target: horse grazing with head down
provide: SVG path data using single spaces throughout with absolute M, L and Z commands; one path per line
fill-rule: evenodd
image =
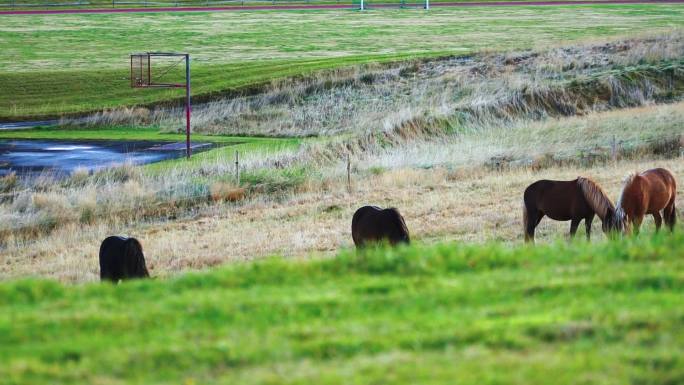
M 580 222 L 585 221 L 587 241 L 590 239 L 592 222 L 595 215 L 601 217 L 603 232 L 608 232 L 616 229 L 615 219 L 615 207 L 611 201 L 599 185 L 589 178 L 579 177 L 575 180 L 567 181 L 540 180 L 527 187 L 524 193 L 523 219 L 526 242 L 534 242 L 535 229 L 543 217 L 547 216 L 558 221 L 571 221 L 570 234 L 573 238 Z
M 396 208 L 382 209 L 376 206 L 365 206 L 360 208 L 354 213 L 352 221 L 352 237 L 357 249 L 369 243 L 386 241 L 393 245 L 400 243 L 410 243 L 409 233 L 403 217 Z
M 646 214 L 653 215 L 657 231 L 659 230 L 664 219 L 666 225 L 673 231 L 676 221 L 676 210 L 675 206 L 676 192 L 676 181 L 671 171 L 661 168 L 655 168 L 643 172 L 639 174 L 633 173 L 624 180 L 623 187 L 617 206 L 617 219 L 619 224 L 623 226 L 625 232 L 632 230 L 634 234 L 638 234 L 643 219 Z M 664 212 L 662 217 L 660 211 Z
M 141 244 L 137 239 L 118 236 L 109 236 L 101 244 L 99 253 L 100 271 L 101 280 L 106 280 L 114 282 L 127 279 L 136 278 L 147 278 L 149 275 L 146 265 Z

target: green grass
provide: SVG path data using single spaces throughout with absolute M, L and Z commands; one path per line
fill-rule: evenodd
M 116 286 L 105 284 L 66 286 L 52 281 L 26 280 L 0 283 L 0 383 L 13 384 L 99 383 L 104 384 L 381 384 L 548 384 L 551 378 L 554 384 L 675 384 L 684 382 L 684 232 L 623 240 L 610 243 L 559 243 L 545 246 L 508 248 L 500 245 L 469 246 L 450 244 L 370 251 L 366 254 L 343 252 L 334 259 L 297 261 L 273 260 L 232 265 L 211 272 L 186 274 L 170 280 L 135 281 Z
M 261 11 L 257 12 L 54 15 L 13 16 L 0 18 L 0 65 L 3 69 L 0 79 L 4 91 L 0 95 L 0 120 L 26 119 L 97 110 L 115 106 L 152 103 L 181 98 L 181 91 L 130 89 L 128 78 L 128 53 L 149 50 L 190 52 L 193 59 L 193 95 L 207 98 L 228 91 L 253 87 L 278 78 L 311 73 L 315 71 L 372 62 L 388 62 L 411 58 L 473 53 L 481 51 L 526 48 L 580 40 L 643 33 L 681 27 L 684 9 L 681 5 L 599 5 L 593 6 L 439 9 L 428 12 L 417 10 L 378 10 L 361 13 L 349 10 L 331 11 Z
M 68 9 L 117 8 L 147 8 L 179 6 L 183 7 L 222 6 L 228 7 L 253 6 L 278 6 L 335 4 L 359 7 L 359 0 L 276 0 L 270 1 L 238 0 L 221 3 L 214 0 L 139 0 L 135 1 L 127 0 L 122 1 L 112 0 L 89 0 L 82 5 L 74 5 L 78 0 L 0 0 L 0 10 L 23 10 L 54 9 L 58 6 Z M 366 7 L 371 7 L 376 4 L 405 4 L 409 6 L 423 6 L 424 0 L 417 1 L 391 0 L 378 0 L 376 1 L 365 1 Z M 469 3 L 474 0 L 431 0 L 430 3 L 457 2 Z M 493 2 L 502 0 L 483 0 Z M 517 0 L 522 2 L 531 0 Z

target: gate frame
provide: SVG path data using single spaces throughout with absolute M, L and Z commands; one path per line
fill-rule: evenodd
M 186 150 L 187 160 L 191 155 L 190 137 L 191 133 L 190 123 L 191 119 L 191 98 L 190 94 L 191 88 L 190 65 L 190 55 L 187 53 L 163 52 L 146 52 L 144 53 L 138 53 L 130 54 L 130 79 L 132 88 L 184 88 L 186 92 L 186 101 L 185 105 L 186 119 Z M 179 83 L 165 83 L 161 82 L 157 83 L 152 80 L 152 67 L 154 63 L 153 57 L 175 57 L 184 58 L 185 62 L 185 84 Z M 139 60 L 139 77 L 135 77 L 137 68 L 134 68 L 134 59 Z M 143 65 L 146 60 L 146 66 Z M 147 71 L 144 71 L 145 67 Z

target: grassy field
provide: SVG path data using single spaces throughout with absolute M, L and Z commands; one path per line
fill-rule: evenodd
M 551 377 L 554 384 L 677 384 L 684 381 L 684 339 L 682 297 L 684 293 L 684 233 L 680 228 L 676 234 L 597 243 L 560 243 L 535 247 L 469 246 L 451 243 L 354 254 L 346 251 L 331 259 L 303 261 L 272 260 L 234 265 L 203 274 L 186 274 L 170 280 L 137 281 L 116 286 L 105 284 L 66 286 L 53 281 L 27 280 L 0 283 L 0 380 L 4 385 L 73 383 L 114 384 L 445 384 L 458 379 L 458 384 L 548 384 Z
M 672 385 L 684 383 L 684 227 L 655 235 L 649 217 L 640 236 L 608 240 L 596 218 L 592 241 L 566 241 L 569 223 L 542 220 L 535 247 L 522 245 L 521 200 L 523 189 L 535 180 L 592 177 L 615 199 L 626 173 L 656 167 L 669 168 L 680 180 L 684 173 L 683 6 L 669 5 L 542 7 L 411 10 L 203 13 L 0 17 L 0 85 L 0 119 L 24 119 L 178 98 L 177 92 L 130 90 L 127 75 L 127 53 L 149 49 L 188 51 L 193 55 L 196 100 L 251 86 L 254 96 L 219 100 L 196 108 L 199 132 L 193 139 L 226 144 L 192 158 L 137 167 L 129 165 L 91 173 L 82 169 L 63 179 L 47 175 L 24 181 L 12 175 L 0 179 L 0 384 L 359 384 Z M 176 109 L 115 109 L 57 127 L 0 133 L 2 138 L 183 140 Z M 414 241 L 410 247 L 353 252 L 349 225 L 354 210 L 366 203 L 400 208 Z M 97 251 L 102 239 L 116 233 L 141 239 L 152 280 L 99 285 Z M 491 51 L 469 58 L 377 65 L 370 62 Z M 339 69 L 323 74 L 262 85 L 283 76 L 306 74 L 323 69 Z M 241 184 L 235 184 L 233 150 L 241 150 Z M 558 48 L 521 52 L 515 50 L 548 46 Z M 351 160 L 351 184 L 347 186 L 347 160 Z M 363 63 L 369 65 L 341 71 L 339 67 Z M 684 189 L 678 189 L 677 206 L 681 208 Z M 617 42 L 612 36 L 637 36 Z
M 151 269 L 158 275 L 171 275 L 187 269 L 201 269 L 236 260 L 259 258 L 273 254 L 299 256 L 314 252 L 329 254 L 349 244 L 348 221 L 356 207 L 367 203 L 401 208 L 415 237 L 428 242 L 454 240 L 481 242 L 494 239 L 511 243 L 520 241 L 520 195 L 526 185 L 539 178 L 572 179 L 580 175 L 594 177 L 616 199 L 622 177 L 631 171 L 664 166 L 683 176 L 681 153 L 684 112 L 681 60 L 684 44 L 680 33 L 652 37 L 559 47 L 550 50 L 487 54 L 465 60 L 449 59 L 321 78 L 280 84 L 250 98 L 229 99 L 196 108 L 196 121 L 223 134 L 297 135 L 297 130 L 316 137 L 287 139 L 195 135 L 195 139 L 224 141 L 228 146 L 196 156 L 191 162 L 180 160 L 145 166 L 115 168 L 90 175 L 80 169 L 67 179 L 39 178 L 24 183 L 12 177 L 0 180 L 0 276 L 11 277 L 33 274 L 78 282 L 96 279 L 97 267 L 90 259 L 106 234 L 133 234 L 141 238 L 151 254 Z M 0 137 L 53 138 L 92 138 L 183 139 L 182 135 L 124 126 L 100 127 L 128 120 L 157 124 L 152 115 L 135 110 L 99 114 L 86 125 L 0 133 Z M 567 224 L 543 221 L 539 239 L 543 241 L 567 233 Z M 235 184 L 234 152 L 241 150 L 241 184 Z M 351 156 L 352 192 L 346 192 L 346 156 Z M 163 113 L 173 124 L 174 114 Z
M 45 9 L 50 10 L 63 8 L 68 9 L 86 9 L 95 8 L 99 9 L 122 8 L 143 8 L 168 7 L 224 7 L 259 6 L 281 6 L 335 4 L 358 8 L 360 0 L 217 0 L 139 0 L 135 1 L 127 0 L 90 0 L 86 1 L 72 0 L 0 0 L 0 10 L 36 10 Z M 422 6 L 425 1 L 385 0 L 378 0 L 374 1 L 365 1 L 366 7 L 371 8 L 377 4 L 404 4 L 408 6 Z M 471 2 L 475 0 L 431 0 L 430 3 L 454 3 L 459 2 L 466 3 Z M 483 0 L 493 2 L 502 0 Z M 523 2 L 532 0 L 517 0 Z
M 413 238 L 427 243 L 453 241 L 482 243 L 492 239 L 514 245 L 522 240 L 520 198 L 525 186 L 541 178 L 571 180 L 581 175 L 592 177 L 605 188 L 612 199 L 617 199 L 623 177 L 630 172 L 656 167 L 668 167 L 679 179 L 684 173 L 684 162 L 679 154 L 684 116 L 684 102 L 589 114 L 584 116 L 518 124 L 462 133 L 456 136 L 416 138 L 385 147 L 370 147 L 352 159 L 352 192 L 347 192 L 345 163 L 340 155 L 324 161 L 317 154 L 319 146 L 304 141 L 304 146 L 284 145 L 276 153 L 264 154 L 264 148 L 242 152 L 242 186 L 250 191 L 243 202 L 214 202 L 210 197 L 213 189 L 226 183 L 234 188 L 233 147 L 202 154 L 190 163 L 182 160 L 108 171 L 85 178 L 77 172 L 70 180 L 42 181 L 29 189 L 17 185 L 15 198 L 0 203 L 4 248 L 0 250 L 0 278 L 37 275 L 72 282 L 97 280 L 97 247 L 108 234 L 131 234 L 141 239 L 146 248 L 151 271 L 158 276 L 171 276 L 189 269 L 196 270 L 248 259 L 257 259 L 276 254 L 294 258 L 311 253 L 334 254 L 339 248 L 351 246 L 349 229 L 352 212 L 364 203 L 398 207 L 404 214 Z M 568 223 L 543 220 L 538 230 L 538 242 L 548 242 L 568 234 Z M 618 163 L 611 162 L 612 138 L 618 138 Z M 600 221 L 594 221 L 594 239 L 601 240 Z M 678 207 L 684 196 L 684 189 L 678 189 Z M 494 165 L 496 159 L 505 159 L 509 164 Z M 652 229 L 650 216 L 644 229 Z
M 352 11 L 193 13 L 114 15 L 41 15 L 4 17 L 0 19 L 0 64 L 4 69 L 0 76 L 5 91 L 0 96 L 0 119 L 9 120 L 91 111 L 115 106 L 157 102 L 181 97 L 178 91 L 130 90 L 128 78 L 128 53 L 148 50 L 189 52 L 193 58 L 193 93 L 204 96 L 262 84 L 273 79 L 362 63 L 394 61 L 414 57 L 467 54 L 484 50 L 518 49 L 552 45 L 566 42 L 681 28 L 684 7 L 676 5 L 632 5 L 610 6 L 588 6 L 445 9 L 436 9 L 428 13 L 412 10 L 388 10 L 359 13 Z

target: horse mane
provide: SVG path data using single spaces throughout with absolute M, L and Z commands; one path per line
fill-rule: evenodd
M 624 177 L 622 183 L 622 187 L 616 206 L 616 213 L 618 218 L 621 219 L 625 217 L 624 209 L 622 205 L 623 200 L 626 189 L 632 185 L 635 181 L 635 179 L 639 176 L 639 172 L 632 172 Z
M 617 209 L 622 209 L 622 204 L 625 192 L 627 189 L 629 187 L 634 183 L 635 179 L 639 176 L 638 172 L 632 172 L 624 177 L 622 183 L 622 187 L 617 203 Z
M 393 207 L 389 209 L 390 211 L 396 218 L 400 224 L 402 231 L 410 237 L 410 234 L 407 226 L 403 217 L 400 213 L 397 208 Z
M 587 202 L 603 221 L 609 210 L 614 212 L 615 207 L 610 199 L 599 185 L 590 178 L 578 177 L 577 182 L 580 187 Z
M 149 277 L 149 273 L 146 266 L 142 244 L 136 239 L 131 237 L 126 240 L 125 247 L 125 252 L 128 259 L 127 261 L 128 265 L 127 267 L 132 270 L 128 273 L 132 273 L 139 277 Z

